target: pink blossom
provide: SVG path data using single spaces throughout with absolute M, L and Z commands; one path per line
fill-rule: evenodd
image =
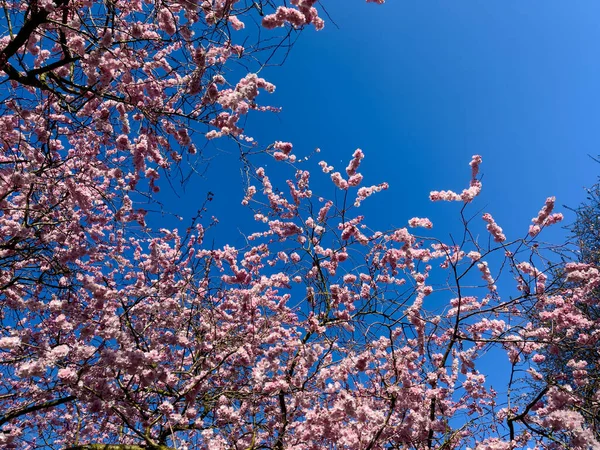
M 331 179 L 336 186 L 340 189 L 343 190 L 347 190 L 349 186 L 348 182 L 342 176 L 339 172 L 335 172 L 331 175 Z
M 472 168 L 472 177 L 469 188 L 465 189 L 459 194 L 452 191 L 430 191 L 430 201 L 462 201 L 469 204 L 481 191 L 482 186 L 480 181 L 476 179 L 482 159 L 479 155 L 474 155 L 470 164 Z
M 356 276 L 352 274 L 346 274 L 343 279 L 345 283 L 354 283 L 356 280 Z
M 239 31 L 245 27 L 245 24 L 235 15 L 229 15 L 228 19 L 234 29 Z
M 429 219 L 425 218 L 421 218 L 415 217 L 411 219 L 410 218 L 409 222 L 409 226 L 413 228 L 418 227 L 422 227 L 427 229 L 431 229 L 433 226 L 432 222 Z
M 176 32 L 175 18 L 173 14 L 168 8 L 163 8 L 158 12 L 159 28 L 166 32 L 167 34 L 172 35 Z
M 554 207 L 555 201 L 555 197 L 548 197 L 544 205 L 536 217 L 532 219 L 533 225 L 530 226 L 529 231 L 530 236 L 534 237 L 540 233 L 542 227 L 552 225 L 557 223 L 563 220 L 563 215 L 560 213 L 552 214 Z
M 349 177 L 355 175 L 360 163 L 364 157 L 364 153 L 359 149 L 357 149 L 353 154 L 353 158 L 350 162 L 346 169 L 346 172 Z
M 11 349 L 17 348 L 21 343 L 21 339 L 20 338 L 15 336 L 16 337 L 6 337 L 0 338 L 0 348 L 6 349 L 10 350 Z
M 318 221 L 321 222 L 325 222 L 326 220 L 327 215 L 329 211 L 333 205 L 333 201 L 328 201 L 320 210 L 318 214 Z
M 487 229 L 493 237 L 495 242 L 501 243 L 506 241 L 506 237 L 503 233 L 502 229 L 494 220 L 491 214 L 487 213 L 482 216 L 483 220 L 489 224 L 486 227 Z
M 363 179 L 363 175 L 359 173 L 357 173 L 353 175 L 348 179 L 348 185 L 354 187 L 359 186 Z
M 458 201 L 462 200 L 461 196 L 457 194 L 452 191 L 431 191 L 429 196 L 431 201 Z
M 324 161 L 322 161 L 318 163 L 324 173 L 329 173 L 334 170 L 333 166 L 328 166 L 326 162 Z
M 2 426 L 0 448 L 108 446 L 226 449 L 230 448 L 341 449 L 431 447 L 494 449 L 570 447 L 579 450 L 599 447 L 585 413 L 600 399 L 593 388 L 600 324 L 589 312 L 597 303 L 600 272 L 595 263 L 564 263 L 527 238 L 509 242 L 491 216 L 483 216 L 490 234 L 503 243 L 502 249 L 485 247 L 469 219 L 476 213 L 465 203 L 459 214 L 463 229 L 441 240 L 422 238 L 354 210 L 368 197 L 389 187 L 386 182 L 363 187 L 362 150 L 356 150 L 344 171 L 319 163 L 337 188 L 313 193 L 304 157 L 296 159 L 291 142 L 275 141 L 267 150 L 244 131 L 244 114 L 274 110 L 257 102 L 276 87 L 255 73 L 232 77 L 271 42 L 277 47 L 276 33 L 243 49 L 234 30 L 261 13 L 267 26 L 323 27 L 316 0 L 247 3 L 227 0 L 145 2 L 141 0 L 111 2 L 40 0 L 30 8 L 22 2 L 3 2 L 17 35 L 29 34 L 19 49 L 9 35 L 0 38 L 4 66 L 42 68 L 30 73 L 48 90 L 13 75 L 6 82 L 0 122 L 0 292 L 2 323 L 0 338 Z M 189 155 L 205 138 L 228 137 L 239 147 L 244 164 L 241 199 L 256 221 L 230 235 L 219 227 L 212 195 L 192 192 L 193 217 L 184 219 L 153 194 L 165 183 L 178 194 L 203 161 Z M 478 175 L 481 157 L 471 158 L 471 182 L 462 192 L 438 191 L 432 197 L 468 203 L 482 190 Z M 484 357 L 504 351 L 512 364 L 492 364 L 500 384 L 496 392 L 488 382 Z M 563 218 L 552 211 L 553 200 L 543 208 L 531 225 L 536 232 Z M 251 171 L 266 155 L 298 164 L 276 164 L 276 174 L 269 178 L 264 167 Z M 563 360 L 547 380 L 545 360 L 551 356 Z M 163 211 L 185 225 L 171 229 L 161 215 Z M 431 228 L 431 221 L 414 216 L 408 225 Z M 211 158 L 217 147 L 209 143 L 204 156 Z
M 491 292 L 496 292 L 497 290 L 497 286 L 495 285 L 495 281 L 491 273 L 487 262 L 484 261 L 479 263 L 478 262 L 477 266 L 480 271 L 482 275 L 482 277 L 487 284 L 488 288 Z
M 274 148 L 279 150 L 284 153 L 284 154 L 289 155 L 292 150 L 293 146 L 292 144 L 288 142 L 276 141 L 273 145 Z
M 354 206 L 359 207 L 362 202 L 375 193 L 388 189 L 389 185 L 386 183 L 382 183 L 374 186 L 366 187 L 362 187 L 358 189 L 357 196 L 354 203 Z
M 76 370 L 72 368 L 64 368 L 59 370 L 57 375 L 59 379 L 66 383 L 72 383 L 76 381 L 78 376 Z
M 539 212 L 537 217 L 532 219 L 533 224 L 538 225 L 543 225 L 545 221 L 552 212 L 555 202 L 555 197 L 547 197 L 545 204 Z
M 472 182 L 476 181 L 477 176 L 479 171 L 479 166 L 482 162 L 482 157 L 479 155 L 473 155 L 472 160 L 469 165 L 472 167 Z

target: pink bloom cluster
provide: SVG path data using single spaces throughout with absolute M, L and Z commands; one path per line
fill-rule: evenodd
M 251 167 L 252 139 L 242 134 L 242 116 L 269 108 L 257 105 L 259 91 L 273 92 L 274 86 L 253 72 L 230 84 L 225 77 L 233 57 L 245 60 L 260 54 L 236 44 L 235 30 L 273 8 L 263 19 L 266 27 L 322 25 L 313 0 L 246 2 L 227 0 L 145 2 L 136 0 L 40 0 L 4 3 L 4 36 L 0 36 L 0 75 L 5 89 L 0 91 L 0 360 L 0 448 L 169 448 L 372 449 L 395 448 L 598 448 L 600 444 L 586 421 L 586 408 L 598 404 L 593 375 L 600 338 L 600 322 L 588 312 L 596 307 L 600 274 L 594 264 L 563 264 L 567 283 L 552 283 L 548 272 L 534 267 L 542 250 L 523 241 L 507 242 L 499 259 L 506 271 L 517 275 L 518 297 L 501 297 L 486 261 L 497 248 L 486 248 L 477 241 L 475 230 L 465 229 L 461 240 L 446 243 L 414 237 L 407 228 L 371 230 L 345 194 L 356 187 L 355 205 L 389 186 L 383 182 L 366 188 L 358 170 L 364 154 L 356 149 L 344 172 L 333 173 L 332 182 L 343 194 L 330 199 L 313 196 L 309 171 L 293 169 L 292 143 L 278 141 L 272 146 L 278 174 L 271 180 L 263 167 L 255 171 L 256 188 L 248 183 L 242 203 L 251 205 L 256 222 L 239 247 L 214 245 L 207 235 L 217 223 L 202 206 L 185 231 L 151 226 L 162 174 L 181 165 L 210 125 L 208 137 L 233 136 Z M 491 349 L 508 354 L 507 383 L 497 392 L 486 383 L 484 356 Z M 477 178 L 481 157 L 474 156 L 470 187 L 459 194 L 448 191 L 432 193 L 432 198 L 470 202 L 482 188 Z M 542 374 L 545 355 L 563 356 L 566 363 L 548 378 Z M 533 222 L 541 228 L 557 221 L 552 199 Z M 490 215 L 487 225 L 493 236 L 506 240 Z M 431 227 L 427 219 L 413 218 L 409 225 Z M 530 395 L 512 395 L 524 386 L 532 386 Z M 291 169 L 287 184 L 274 181 Z M 332 174 L 333 168 L 322 162 L 322 171 Z
M 497 291 L 497 286 L 495 285 L 495 281 L 491 273 L 487 262 L 485 261 L 484 261 L 479 263 L 478 262 L 477 266 L 480 271 L 482 275 L 482 277 L 487 284 L 488 288 L 492 293 Z
M 490 214 L 487 213 L 482 216 L 483 220 L 487 222 L 488 224 L 486 227 L 488 231 L 493 237 L 495 242 L 501 243 L 506 241 L 506 237 L 503 233 L 502 228 L 498 225 Z
M 481 182 L 476 179 L 482 159 L 480 155 L 474 155 L 470 164 L 472 168 L 472 177 L 469 188 L 465 189 L 459 194 L 458 194 L 453 191 L 430 191 L 430 201 L 461 201 L 467 203 L 471 202 L 481 191 Z
M 324 173 L 329 173 L 334 170 L 333 166 L 328 166 L 328 164 L 324 161 L 322 161 L 318 163 Z
M 555 201 L 555 197 L 548 197 L 544 205 L 536 217 L 532 219 L 533 225 L 530 226 L 529 231 L 530 236 L 534 237 L 540 232 L 542 227 L 552 225 L 557 223 L 563 220 L 563 215 L 560 213 L 551 214 L 554 208 Z
M 273 145 L 273 148 L 277 150 L 273 155 L 276 160 L 280 161 L 290 159 L 295 159 L 291 153 L 293 146 L 291 143 L 287 142 L 276 141 Z
M 409 222 L 409 226 L 414 228 L 417 227 L 422 227 L 427 229 L 431 229 L 433 226 L 432 222 L 427 218 L 421 218 L 415 217 L 411 219 L 410 218 Z
M 359 207 L 362 202 L 375 193 L 380 192 L 389 188 L 388 183 L 384 182 L 377 185 L 373 185 L 368 187 L 362 187 L 358 189 L 356 198 L 354 202 L 354 206 Z
M 297 8 L 292 8 L 281 6 L 277 7 L 276 12 L 265 16 L 262 21 L 262 26 L 269 29 L 281 27 L 288 23 L 295 28 L 301 28 L 305 25 L 309 24 L 313 24 L 318 31 L 324 28 L 324 22 L 319 16 L 317 10 L 313 6 L 317 0 L 291 0 L 291 4 Z

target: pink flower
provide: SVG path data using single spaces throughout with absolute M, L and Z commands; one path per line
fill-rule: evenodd
M 274 148 L 279 150 L 286 155 L 289 155 L 292 150 L 293 146 L 292 144 L 288 142 L 276 141 L 273 145 Z
M 364 154 L 361 149 L 357 149 L 353 154 L 353 158 L 350 162 L 346 169 L 346 174 L 350 177 L 355 174 L 359 166 L 361 161 L 364 157 Z
M 505 242 L 506 238 L 501 227 L 495 222 L 491 214 L 487 213 L 482 216 L 483 220 L 489 224 L 486 227 L 487 229 L 494 238 L 494 241 L 500 243 Z
M 472 177 L 469 188 L 465 189 L 459 194 L 452 191 L 430 191 L 430 201 L 462 201 L 469 204 L 481 191 L 481 182 L 476 179 L 476 175 L 478 174 L 479 166 L 482 160 L 479 155 L 474 155 L 470 164 L 472 168 Z
M 545 361 L 546 358 L 547 357 L 542 354 L 535 354 L 532 358 L 533 362 L 537 363 L 541 363 L 541 362 Z
M 328 201 L 320 210 L 318 214 L 318 221 L 321 222 L 325 222 L 326 220 L 327 215 L 329 211 L 333 205 L 333 201 Z
M 452 191 L 431 191 L 430 194 L 430 200 L 435 202 L 436 201 L 460 201 L 461 199 L 460 195 L 457 194 Z
M 346 283 L 350 284 L 355 282 L 357 278 L 355 275 L 351 274 L 348 274 L 343 277 L 344 284 L 345 283 Z
M 409 222 L 409 226 L 413 228 L 418 227 L 422 227 L 427 229 L 431 229 L 433 226 L 432 222 L 427 218 L 421 218 L 415 217 L 411 219 L 410 218 Z
M 8 349 L 8 350 L 16 348 L 21 344 L 21 339 L 18 337 L 2 337 L 4 338 L 0 338 L 0 348 L 4 349 Z
M 470 163 L 470 165 L 472 169 L 472 181 L 475 181 L 479 171 L 479 166 L 482 162 L 482 157 L 479 155 L 473 155 L 472 160 Z
M 245 24 L 235 15 L 229 15 L 228 19 L 234 29 L 239 31 L 245 27 Z
M 324 161 L 322 161 L 318 163 L 324 173 L 329 173 L 334 170 L 333 166 L 328 166 L 326 162 Z
M 544 225 L 545 221 L 551 213 L 554 207 L 555 201 L 555 197 L 547 197 L 545 204 L 539 212 L 537 217 L 532 219 L 533 224 L 538 225 Z
M 482 273 L 482 277 L 487 283 L 488 288 L 492 293 L 497 291 L 497 289 L 494 278 L 493 278 L 489 269 L 488 263 L 484 261 L 485 262 L 478 263 L 477 266 L 481 273 Z
M 347 190 L 349 186 L 348 183 L 342 176 L 339 172 L 334 172 L 331 176 L 331 178 L 334 183 L 339 189 L 343 190 Z
M 354 187 L 358 186 L 362 181 L 363 179 L 363 175 L 359 173 L 357 173 L 350 176 L 350 178 L 348 180 L 348 185 Z
M 162 7 L 158 14 L 158 24 L 160 29 L 164 31 L 168 34 L 171 35 L 175 34 L 176 30 L 175 18 L 172 12 L 167 8 Z
M 63 368 L 58 371 L 57 375 L 59 379 L 66 383 L 72 383 L 76 381 L 78 377 L 77 372 L 74 368 L 68 367 L 70 368 Z

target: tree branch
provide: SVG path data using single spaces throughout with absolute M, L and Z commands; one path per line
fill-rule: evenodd
M 0 66 L 4 71 L 3 67 L 6 63 L 27 41 L 36 28 L 46 22 L 50 12 L 44 9 L 32 13 L 29 19 L 23 25 L 15 37 L 0 52 Z M 69 0 L 56 0 L 55 3 L 56 7 L 64 6 Z
M 65 450 L 175 450 L 174 448 L 160 445 L 151 447 L 137 445 L 123 444 L 83 444 L 65 448 Z
M 73 401 L 76 397 L 72 395 L 69 396 L 49 401 L 44 403 L 33 405 L 19 409 L 15 411 L 10 412 L 0 418 L 0 426 L 1 426 L 13 419 L 29 413 L 42 410 L 47 409 L 67 403 Z

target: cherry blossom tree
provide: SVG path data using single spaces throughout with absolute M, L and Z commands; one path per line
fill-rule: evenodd
M 585 315 L 585 305 L 595 306 L 600 275 L 595 263 L 557 263 L 538 241 L 543 229 L 562 220 L 550 197 L 522 236 L 510 240 L 489 212 L 470 218 L 470 206 L 483 189 L 478 175 L 482 157 L 472 157 L 470 183 L 461 192 L 432 191 L 430 200 L 455 202 L 465 233 L 448 243 L 437 239 L 430 219 L 415 217 L 405 227 L 373 231 L 360 206 L 389 187 L 385 180 L 366 181 L 360 170 L 363 152 L 356 149 L 345 170 L 320 161 L 311 173 L 298 164 L 292 143 L 278 141 L 261 149 L 241 127 L 242 115 L 273 109 L 257 104 L 258 95 L 275 87 L 256 73 L 231 68 L 238 61 L 250 61 L 284 48 L 292 34 L 304 26 L 323 27 L 317 3 L 311 0 L 286 3 L 239 1 L 2 0 L 4 16 L 0 52 L 0 79 L 3 84 L 0 124 L 0 443 L 3 448 L 93 450 L 240 449 L 431 449 L 596 448 L 600 442 L 585 420 L 582 393 L 589 384 L 588 369 L 598 362 L 572 359 L 549 383 L 540 370 L 547 352 L 564 352 L 564 337 L 585 346 L 598 346 L 600 322 Z M 215 248 L 204 241 L 214 225 L 202 208 L 187 230 L 150 228 L 140 201 L 158 191 L 168 171 L 189 162 L 201 141 L 225 136 L 238 142 L 243 153 L 262 152 L 275 159 L 278 172 L 289 174 L 287 184 L 279 187 L 265 167 L 253 167 L 242 203 L 253 211 L 256 222 L 243 248 Z M 499 391 L 486 383 L 486 356 L 502 357 L 507 381 Z M 336 195 L 311 191 L 315 177 L 326 177 Z M 243 27 L 262 26 L 255 44 L 239 45 L 249 41 Z M 514 280 L 514 289 L 502 294 L 498 278 Z M 548 275 L 558 269 L 564 271 L 566 284 Z
M 575 407 L 577 411 L 581 413 L 587 426 L 594 432 L 596 436 L 600 436 L 600 401 L 598 394 L 600 383 L 600 376 L 598 363 L 599 357 L 597 342 L 579 339 L 579 335 L 563 334 L 559 342 L 552 346 L 547 348 L 543 355 L 545 359 L 540 365 L 540 371 L 544 376 L 544 381 L 540 384 L 577 386 L 581 400 Z M 598 250 L 599 241 L 598 224 L 600 202 L 599 198 L 600 188 L 597 184 L 588 190 L 587 201 L 574 210 L 576 214 L 576 220 L 569 226 L 575 246 L 576 261 L 582 264 L 597 267 L 600 261 Z M 597 302 L 588 301 L 577 304 L 578 311 L 588 323 L 597 323 L 600 316 L 600 309 Z M 581 288 L 581 279 L 571 277 L 570 281 L 565 275 L 564 267 L 560 266 L 554 276 L 568 289 L 574 289 Z M 589 296 L 598 299 L 598 286 L 592 286 Z M 540 318 L 533 314 L 534 323 L 541 323 Z M 582 285 L 588 284 L 586 279 Z

